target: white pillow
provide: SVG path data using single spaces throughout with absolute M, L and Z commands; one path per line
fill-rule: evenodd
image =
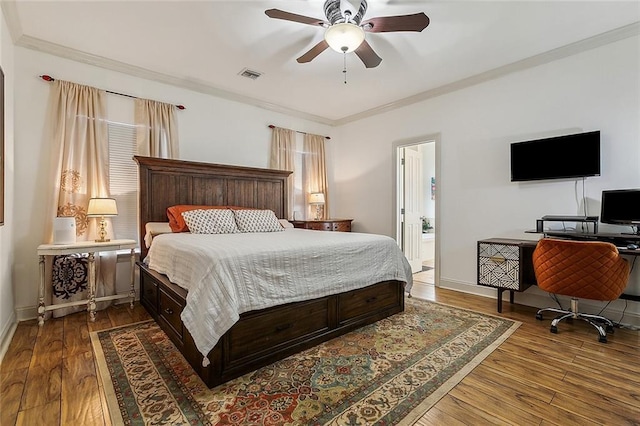
M 194 234 L 222 234 L 235 233 L 239 232 L 232 210 L 226 209 L 207 209 L 205 210 L 200 209 L 188 211 L 181 213 L 190 232 Z
M 168 222 L 149 222 L 145 224 L 145 229 L 146 231 L 144 239 L 145 245 L 148 249 L 151 246 L 152 240 L 155 236 L 166 233 L 172 233 L 171 229 Z
M 284 229 L 273 211 L 269 210 L 235 210 L 233 211 L 239 231 L 247 233 L 252 232 L 273 232 L 284 231 Z

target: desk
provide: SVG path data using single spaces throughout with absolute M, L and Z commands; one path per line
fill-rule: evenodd
M 514 303 L 514 292 L 521 292 L 533 285 L 537 285 L 532 260 L 533 251 L 537 245 L 537 241 L 520 239 L 496 238 L 492 238 L 478 241 L 477 269 L 478 285 L 492 287 L 497 289 L 497 311 L 502 313 L 502 295 L 507 289 L 510 293 L 510 303 Z M 618 246 L 618 250 L 622 255 L 640 256 L 640 249 L 634 250 L 626 249 L 626 245 L 632 242 L 640 245 L 640 236 L 602 233 L 593 234 L 559 231 L 545 231 L 545 236 L 568 238 L 577 240 L 603 241 L 612 243 Z M 640 296 L 623 294 L 619 298 L 634 301 L 640 301 Z
M 135 296 L 134 288 L 135 266 L 135 250 L 137 243 L 133 240 L 113 240 L 111 241 L 102 243 L 91 241 L 78 242 L 73 244 L 43 244 L 37 247 L 37 251 L 39 258 L 40 280 L 39 286 L 38 309 L 38 323 L 41 327 L 44 323 L 44 315 L 46 311 L 77 305 L 86 304 L 91 321 L 95 321 L 95 314 L 96 302 L 125 298 L 131 298 L 130 306 L 133 307 Z M 88 261 L 89 265 L 88 278 L 89 295 L 87 301 L 83 300 L 53 305 L 45 305 L 44 299 L 45 279 L 45 256 L 66 255 L 88 253 Z M 113 295 L 95 298 L 95 259 L 94 254 L 98 252 L 123 250 L 130 249 L 131 274 L 130 289 L 128 294 Z
M 632 234 L 608 233 L 587 233 L 572 231 L 555 230 L 557 231 L 548 230 L 543 233 L 544 236 L 559 238 L 565 238 L 574 240 L 593 241 L 609 242 L 617 246 L 618 250 L 621 254 L 636 256 L 640 256 L 640 250 L 631 250 L 626 248 L 627 245 L 631 243 L 640 245 L 640 235 Z

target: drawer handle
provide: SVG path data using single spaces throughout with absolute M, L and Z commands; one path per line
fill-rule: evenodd
M 376 296 L 366 299 L 366 303 L 371 303 L 377 300 L 377 296 Z
M 170 308 L 165 308 L 164 311 L 166 314 L 171 315 L 175 312 Z
M 506 261 L 506 259 L 504 257 L 500 256 L 491 256 L 489 259 L 494 262 L 497 263 L 502 263 Z
M 280 332 L 290 328 L 294 325 L 291 323 L 287 323 L 289 324 L 286 324 L 278 326 L 275 328 L 276 332 Z

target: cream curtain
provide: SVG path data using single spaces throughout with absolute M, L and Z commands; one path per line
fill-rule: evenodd
M 292 171 L 287 180 L 287 204 L 288 208 L 287 215 L 290 220 L 293 216 L 293 210 L 294 202 L 293 197 L 294 193 L 295 153 L 295 133 L 293 130 L 274 127 L 272 130 L 270 164 L 271 168 L 275 169 Z
M 46 190 L 50 197 L 46 222 L 45 241 L 52 242 L 52 230 L 53 218 L 57 216 L 74 216 L 76 221 L 76 240 L 81 241 L 95 239 L 96 220 L 86 217 L 89 198 L 109 196 L 108 156 L 108 134 L 106 118 L 106 92 L 94 88 L 56 79 L 53 83 L 50 97 L 48 123 L 54 163 L 51 184 Z M 69 280 L 53 280 L 48 272 L 45 298 L 51 298 L 51 303 L 60 303 L 85 299 L 86 276 L 75 276 Z M 116 256 L 112 253 L 96 256 L 96 297 L 115 294 L 115 268 Z M 55 316 L 61 316 L 86 308 L 80 306 L 55 310 Z M 47 271 L 52 271 L 52 259 L 48 259 Z M 113 238 L 112 227 L 108 223 L 109 238 Z M 107 304 L 103 303 L 97 308 L 103 308 Z M 74 269 L 77 274 L 82 268 Z
M 321 218 L 327 219 L 329 210 L 329 192 L 326 167 L 325 148 L 325 137 L 318 135 L 304 134 L 304 157 L 303 180 L 303 186 L 306 190 L 305 201 L 309 194 L 319 192 L 324 194 L 325 202 Z M 311 211 L 312 207 L 308 205 L 307 217 L 315 217 L 315 207 L 313 207 L 314 212 Z
M 137 128 L 136 140 L 137 146 L 137 151 L 139 155 L 156 157 L 177 159 L 179 156 L 179 148 L 176 109 L 174 105 L 164 103 L 145 99 L 135 99 L 135 121 Z

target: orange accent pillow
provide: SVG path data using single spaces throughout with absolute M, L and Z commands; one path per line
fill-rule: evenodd
M 176 205 L 167 208 L 167 216 L 169 220 L 169 225 L 173 233 L 182 232 L 189 232 L 188 227 L 182 216 L 183 212 L 202 209 L 202 210 L 213 209 L 229 209 L 233 210 L 250 209 L 254 208 L 235 206 L 221 206 L 199 205 Z

